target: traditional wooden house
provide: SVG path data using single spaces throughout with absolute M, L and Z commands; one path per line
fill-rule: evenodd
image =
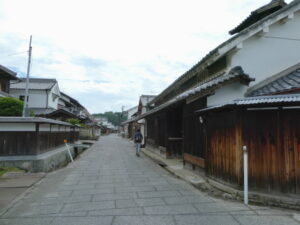
M 136 106 L 131 108 L 126 111 L 127 116 L 127 120 L 123 122 L 122 123 L 123 128 L 125 135 L 125 137 L 129 138 L 133 138 L 133 136 L 138 125 L 135 119 L 138 111 L 138 106 Z
M 191 164 L 195 168 L 202 168 L 208 176 L 224 183 L 240 188 L 242 177 L 242 146 L 247 144 L 249 151 L 250 182 L 253 189 L 268 192 L 283 192 L 293 194 L 298 194 L 300 181 L 299 158 L 300 154 L 298 121 L 299 123 L 299 95 L 295 94 L 299 92 L 300 44 L 300 0 L 295 0 L 288 4 L 280 0 L 273 0 L 268 4 L 254 11 L 239 25 L 229 32 L 234 36 L 220 45 L 205 56 L 202 60 L 181 76 L 148 104 L 154 108 L 136 119 L 146 118 L 147 124 L 147 146 L 158 150 L 167 157 L 178 157 L 183 158 L 185 164 Z
M 29 79 L 28 96 L 28 108 L 38 116 L 45 116 L 52 113 L 58 109 L 58 104 L 60 93 L 59 87 L 56 79 L 31 78 Z M 21 78 L 21 82 L 15 83 L 10 83 L 10 92 L 12 96 L 21 100 L 24 100 L 25 96 L 26 80 L 25 78 Z
M 33 78 L 29 78 L 29 110 L 36 116 L 48 118 L 58 120 L 65 121 L 70 118 L 75 118 L 79 119 L 83 123 L 88 123 L 94 122 L 91 114 L 87 111 L 85 107 L 81 105 L 78 101 L 66 94 L 60 91 L 58 83 L 55 79 Z M 20 82 L 12 82 L 10 85 L 10 92 L 12 96 L 21 100 L 24 100 L 25 93 L 26 79 L 22 78 Z
M 148 111 L 148 107 L 147 104 L 155 98 L 155 95 L 141 95 L 139 101 L 137 115 L 135 116 L 139 116 L 147 112 Z M 142 119 L 137 121 L 138 125 L 143 136 L 144 137 L 142 141 L 142 147 L 144 147 L 146 142 L 147 132 L 147 124 L 145 119 Z
M 10 93 L 9 95 L 10 82 L 18 82 L 20 80 L 16 75 L 16 73 L 1 65 L 0 66 L 0 97 L 11 97 Z

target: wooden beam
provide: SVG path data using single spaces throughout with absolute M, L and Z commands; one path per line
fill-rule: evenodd
M 205 168 L 205 159 L 198 157 L 185 153 L 184 154 L 184 161 L 186 161 L 201 168 Z

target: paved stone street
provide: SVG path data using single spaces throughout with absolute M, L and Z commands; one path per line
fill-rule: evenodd
M 256 206 L 246 207 L 242 203 L 226 201 L 219 199 L 215 199 L 199 191 L 185 182 L 174 177 L 145 156 L 136 158 L 132 142 L 113 135 L 106 137 L 102 137 L 95 145 L 72 164 L 65 168 L 49 174 L 31 189 L 7 211 L 1 215 L 0 224 L 21 225 L 51 224 L 56 225 L 161 225 L 185 225 L 189 224 L 218 225 L 253 225 L 282 225 L 286 224 L 293 225 L 299 224 L 295 212 Z

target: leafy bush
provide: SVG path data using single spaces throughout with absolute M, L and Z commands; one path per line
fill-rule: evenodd
M 0 97 L 0 116 L 22 116 L 23 106 L 23 102 L 15 98 L 9 97 Z
M 29 116 L 31 117 L 35 117 L 36 116 L 35 111 L 31 109 L 29 112 Z

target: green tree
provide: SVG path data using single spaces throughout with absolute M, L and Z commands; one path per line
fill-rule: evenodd
M 23 106 L 23 102 L 15 98 L 9 97 L 0 97 L 0 116 L 22 116 Z
M 117 126 L 121 124 L 122 122 L 126 120 L 127 119 L 123 117 L 121 112 L 115 112 L 109 111 L 104 113 L 92 114 L 95 116 L 99 116 L 107 118 L 109 122 L 110 122 L 114 125 Z
M 66 122 L 71 123 L 73 125 L 80 125 L 80 120 L 76 118 L 70 118 L 66 120 Z

